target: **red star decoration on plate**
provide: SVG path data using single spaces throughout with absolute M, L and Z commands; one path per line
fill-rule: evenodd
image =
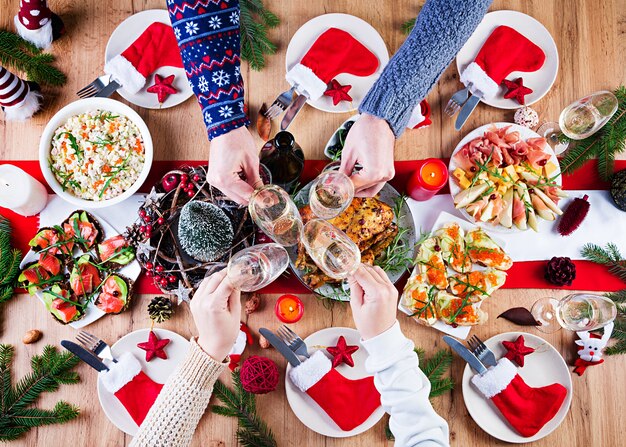
M 351 355 L 360 348 L 356 346 L 347 345 L 346 341 L 344 336 L 340 336 L 335 347 L 327 347 L 327 351 L 333 356 L 332 363 L 333 368 L 336 367 L 342 363 L 344 363 L 351 367 L 355 366 L 354 365 L 354 361 Z
M 502 341 L 503 346 L 507 349 L 507 353 L 505 355 L 506 358 L 518 364 L 520 367 L 524 367 L 524 356 L 533 353 L 535 349 L 524 345 L 525 341 L 523 335 L 520 335 L 515 342 L 506 341 Z
M 170 343 L 170 339 L 159 339 L 152 329 L 149 334 L 149 338 L 147 342 L 137 344 L 137 347 L 141 349 L 146 351 L 146 361 L 148 362 L 152 360 L 155 356 L 163 359 L 167 359 L 167 355 L 164 350 L 164 347 Z
M 338 104 L 342 101 L 352 101 L 352 97 L 348 93 L 352 87 L 351 85 L 341 85 L 337 80 L 333 79 L 330 84 L 330 86 L 324 93 L 324 95 L 332 97 L 334 106 Z
M 156 93 L 158 98 L 159 103 L 162 104 L 165 100 L 170 94 L 174 94 L 178 92 L 178 90 L 172 86 L 175 75 L 171 75 L 164 78 L 157 74 L 155 76 L 155 81 L 152 86 L 148 87 L 147 91 L 151 93 Z
M 505 99 L 515 98 L 519 104 L 524 105 L 525 103 L 525 96 L 533 92 L 533 90 L 523 85 L 523 78 L 519 77 L 514 81 L 510 81 L 506 79 L 503 80 L 503 84 L 508 90 L 504 97 Z

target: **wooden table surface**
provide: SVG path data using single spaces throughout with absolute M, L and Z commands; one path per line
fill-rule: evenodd
M 490 10 L 511 9 L 530 14 L 544 24 L 556 40 L 560 59 L 558 78 L 550 92 L 534 106 L 542 120 L 555 120 L 563 107 L 585 94 L 602 89 L 612 89 L 626 81 L 626 1 L 497 0 Z M 37 159 L 39 138 L 45 124 L 60 107 L 76 99 L 74 92 L 101 74 L 106 40 L 117 25 L 131 14 L 147 9 L 164 8 L 164 0 L 133 1 L 111 0 L 106 2 L 58 0 L 49 2 L 65 22 L 68 34 L 51 47 L 69 81 L 63 88 L 45 88 L 45 110 L 26 123 L 0 122 L 0 159 Z M 380 32 L 391 53 L 404 41 L 399 25 L 414 15 L 423 1 L 407 0 L 318 0 L 312 1 L 264 0 L 283 22 L 271 35 L 280 48 L 263 72 L 251 72 L 245 64 L 246 97 L 252 111 L 284 89 L 284 56 L 289 39 L 304 22 L 322 13 L 349 12 L 368 21 Z M 625 357 L 609 357 L 602 366 L 591 368 L 582 378 L 573 374 L 574 392 L 571 409 L 561 426 L 536 446 L 623 446 L 622 421 L 626 408 Z M 58 392 L 43 396 L 38 405 L 46 409 L 62 398 L 81 407 L 81 417 L 63 426 L 55 425 L 32 430 L 13 445 L 34 446 L 86 445 L 91 447 L 128 445 L 131 438 L 115 428 L 101 411 L 96 392 L 96 374 L 84 364 L 79 365 L 82 384 L 61 387 Z M 55 323 L 36 299 L 22 294 L 3 307 L 0 341 L 16 345 L 15 379 L 30 371 L 29 359 L 47 344 L 75 336 L 72 328 Z M 192 99 L 174 109 L 161 110 L 136 109 L 152 131 L 156 159 L 206 159 L 209 146 L 197 104 Z M 385 439 L 383 421 L 361 436 L 342 440 L 323 437 L 307 429 L 289 409 L 282 381 L 277 391 L 258 398 L 259 413 L 275 433 L 279 446 L 368 446 L 390 445 Z M 460 86 L 456 69 L 450 66 L 428 97 L 433 110 L 433 125 L 424 130 L 407 132 L 397 143 L 396 159 L 415 159 L 430 156 L 448 156 L 464 133 L 455 132 L 452 121 L 441 113 L 450 95 Z M 464 362 L 455 355 L 451 372 L 458 389 L 434 399 L 434 407 L 450 424 L 452 446 L 504 445 L 482 431 L 473 421 L 464 406 L 460 385 Z M 328 114 L 306 107 L 291 128 L 310 160 L 322 158 L 323 146 L 333 131 L 349 114 Z M 490 320 L 472 331 L 482 339 L 517 328 L 495 316 L 512 306 L 530 306 L 538 297 L 566 295 L 561 291 L 539 290 L 498 290 L 486 305 Z M 131 331 L 150 326 L 146 308 L 151 296 L 138 296 L 130 310 L 119 316 L 103 318 L 88 328 L 111 343 Z M 312 296 L 305 296 L 305 317 L 293 327 L 302 336 L 330 326 L 353 327 L 349 306 L 338 304 L 330 310 Z M 193 446 L 236 446 L 236 421 L 207 413 L 197 429 Z M 442 347 L 441 334 L 400 316 L 403 332 L 430 355 Z M 512 120 L 513 113 L 480 105 L 465 127 L 465 131 L 493 121 Z M 245 319 L 255 334 L 260 326 L 278 327 L 272 308 L 276 296 L 265 296 L 263 308 Z M 561 331 L 552 335 L 543 335 L 571 364 L 576 356 L 573 333 Z M 194 334 L 194 326 L 187 306 L 180 306 L 172 320 L 161 326 L 188 337 Z M 11 28 L 19 0 L 0 0 L 0 27 Z M 20 342 L 25 331 L 36 328 L 44 332 L 43 340 L 33 345 L 24 345 Z M 263 351 L 256 346 L 247 353 L 266 355 L 275 360 L 284 373 L 285 361 L 273 350 Z

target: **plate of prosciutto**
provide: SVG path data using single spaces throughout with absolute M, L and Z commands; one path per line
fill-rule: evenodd
M 27 290 L 29 294 L 37 296 L 56 321 L 77 328 L 83 327 L 108 314 L 119 314 L 127 308 L 131 300 L 133 283 L 142 271 L 135 259 L 135 249 L 111 225 L 86 211 L 76 209 L 65 220 L 57 225 L 40 228 L 29 243 L 31 249 L 24 258 L 20 266 L 22 270 L 18 280 L 20 286 Z
M 476 225 L 489 228 L 494 231 L 508 233 L 526 230 L 530 228 L 537 232 L 547 228 L 546 222 L 553 222 L 562 212 L 558 204 L 561 199 L 568 196 L 561 188 L 562 183 L 560 167 L 557 158 L 544 139 L 530 129 L 511 123 L 494 123 L 477 128 L 464 137 L 452 153 L 449 168 L 451 174 L 449 182 L 450 190 L 456 208 L 460 210 L 464 217 Z

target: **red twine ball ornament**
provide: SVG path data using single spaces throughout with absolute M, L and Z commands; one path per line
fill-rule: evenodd
M 247 391 L 254 394 L 266 394 L 276 389 L 279 379 L 279 372 L 275 363 L 268 358 L 259 356 L 251 356 L 244 361 L 240 369 L 240 377 L 243 388 Z

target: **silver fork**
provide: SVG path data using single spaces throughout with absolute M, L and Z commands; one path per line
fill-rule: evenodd
M 302 338 L 300 337 L 285 325 L 278 328 L 277 333 L 279 337 L 295 354 L 309 358 L 310 356 L 306 345 Z
M 474 335 L 467 342 L 474 355 L 484 364 L 487 366 L 497 366 L 497 361 L 493 352 L 485 345 L 481 339 Z
M 79 90 L 76 94 L 81 98 L 86 98 L 95 96 L 102 97 L 108 97 L 112 95 L 120 86 L 118 82 L 112 79 L 110 75 L 106 74 L 97 78 L 91 83 Z
M 76 337 L 77 341 L 83 345 L 86 349 L 92 352 L 100 358 L 112 361 L 115 363 L 118 361 L 114 358 L 110 347 L 107 343 L 93 335 L 84 331 L 79 331 Z
M 450 99 L 447 104 L 445 108 L 443 112 L 449 116 L 454 116 L 460 109 L 469 97 L 469 90 L 467 87 L 455 93 Z
M 293 100 L 293 95 L 295 88 L 295 86 L 286 91 L 280 94 L 263 115 L 270 120 L 278 117 L 282 113 L 283 113 Z

